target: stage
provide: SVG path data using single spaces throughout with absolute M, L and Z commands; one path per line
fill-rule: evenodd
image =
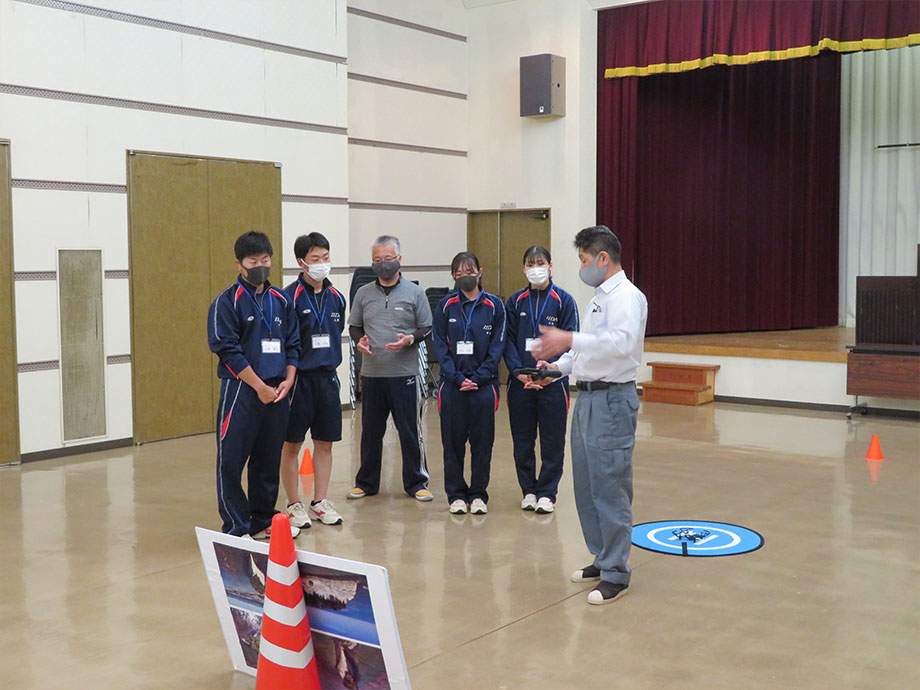
M 834 327 L 826 328 L 736 333 L 726 333 L 648 337 L 645 341 L 643 363 L 638 372 L 638 381 L 651 380 L 651 368 L 646 364 L 661 361 L 688 364 L 719 364 L 720 368 L 715 377 L 715 400 L 720 401 L 837 410 L 844 414 L 856 402 L 856 398 L 846 394 L 847 346 L 855 344 L 855 328 Z M 871 410 L 903 410 L 920 414 L 920 401 L 859 397 L 859 403 L 866 403 Z

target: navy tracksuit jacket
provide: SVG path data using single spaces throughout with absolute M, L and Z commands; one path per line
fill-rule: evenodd
M 222 292 L 210 305 L 207 323 L 209 348 L 219 357 L 217 373 L 222 382 L 217 417 L 217 492 L 223 532 L 235 535 L 255 534 L 271 524 L 278 493 L 280 458 L 289 412 L 287 401 L 265 404 L 261 402 L 256 391 L 238 377 L 248 365 L 268 385 L 276 386 L 285 378 L 288 365 L 297 365 L 300 355 L 300 333 L 293 303 L 283 292 L 267 284 L 260 294 L 240 277 L 237 282 Z M 241 478 L 248 459 L 249 497 L 243 492 Z
M 516 377 L 509 376 L 508 404 L 513 443 L 513 451 L 519 484 L 523 494 L 533 494 L 538 498 L 547 497 L 555 502 L 557 489 L 563 470 L 566 427 L 569 402 L 567 377 L 558 380 L 539 391 L 526 389 Z M 513 294 L 506 303 L 507 321 L 507 337 L 504 356 L 509 372 L 522 367 L 536 367 L 536 361 L 527 348 L 528 339 L 539 338 L 539 325 L 552 326 L 569 331 L 578 331 L 579 326 L 577 305 L 571 295 L 550 282 L 546 289 L 538 290 L 528 287 Z M 539 427 L 542 462 L 538 477 L 536 471 L 535 443 Z
M 343 295 L 326 279 L 323 284 L 323 291 L 317 296 L 312 286 L 305 282 L 302 274 L 284 289 L 285 295 L 293 302 L 300 326 L 300 355 L 297 367 L 299 371 L 328 371 L 335 372 L 342 361 L 342 345 L 341 336 L 344 330 L 346 301 Z M 330 348 L 313 349 L 312 335 L 330 335 Z
M 489 482 L 492 447 L 494 442 L 494 417 L 499 398 L 498 366 L 505 348 L 505 312 L 501 299 L 483 291 L 476 300 L 469 300 L 460 292 L 453 292 L 443 299 L 433 314 L 433 343 L 441 369 L 441 381 L 438 396 L 445 470 L 445 489 L 449 502 L 459 499 L 469 502 L 476 498 L 488 501 L 487 486 Z M 464 456 L 467 439 L 470 443 L 471 463 L 471 479 L 468 485 L 464 478 Z M 477 391 L 459 391 L 464 379 L 469 379 L 478 385 Z M 458 354 L 458 343 L 472 342 L 473 354 Z

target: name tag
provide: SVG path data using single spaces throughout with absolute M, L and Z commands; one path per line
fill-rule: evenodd
M 281 341 L 278 339 L 262 339 L 262 353 L 269 354 L 277 354 L 281 352 Z
M 458 341 L 456 351 L 458 355 L 474 355 L 474 345 L 473 341 Z
M 525 351 L 530 352 L 533 350 L 536 344 L 540 340 L 537 338 L 527 338 L 525 341 Z
M 330 348 L 331 344 L 330 337 L 327 333 L 323 335 L 312 335 L 312 345 L 313 349 L 317 349 Z

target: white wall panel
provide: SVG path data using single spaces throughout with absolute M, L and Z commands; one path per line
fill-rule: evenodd
M 349 0 L 349 6 L 394 18 L 419 24 L 432 28 L 460 35 L 466 35 L 468 23 L 467 18 L 467 12 L 461 0 Z
M 0 94 L 0 132 L 12 142 L 11 151 L 12 177 L 17 178 L 29 178 L 86 181 L 88 166 L 86 111 L 90 106 L 76 103 L 57 102 L 44 99 Z M 119 179 L 124 179 L 124 171 Z
M 58 286 L 56 281 L 16 281 L 15 286 L 17 357 L 18 363 L 55 360 L 60 359 L 60 345 L 58 307 Z M 20 396 L 23 391 L 20 385 Z
M 61 393 L 60 372 L 55 370 L 32 372 L 18 374 L 18 392 L 21 453 L 25 454 L 62 446 L 61 411 Z
M 80 83 L 60 86 L 65 90 L 136 100 L 164 103 L 190 105 L 182 100 L 182 81 L 178 77 L 187 62 L 194 64 L 196 55 L 187 56 L 182 34 L 160 31 L 152 28 L 88 16 L 81 16 L 84 24 L 86 70 Z M 60 16 L 67 16 L 66 12 L 56 12 Z M 43 40 L 53 41 L 53 35 Z
M 133 437 L 132 375 L 131 364 L 125 363 L 114 365 L 106 365 L 106 437 L 113 440 Z
M 106 356 L 131 354 L 130 334 L 130 285 L 128 279 L 104 279 L 103 284 L 103 301 L 104 343 Z
M 351 241 L 351 251 L 352 265 L 364 265 L 369 263 L 372 242 L 380 235 L 389 234 L 400 238 L 405 263 L 417 265 L 436 265 L 449 264 L 455 254 L 466 249 L 466 233 L 467 219 L 465 214 L 429 213 L 363 209 L 350 209 L 349 230 Z
M 440 271 L 406 271 L 404 275 L 407 280 L 418 281 L 420 286 L 424 289 L 431 287 L 452 287 L 454 282 L 450 275 L 450 271 L 445 269 Z
M 463 93 L 467 92 L 467 44 L 438 36 L 349 14 L 348 19 L 349 45 L 349 71 Z
M 268 127 L 265 132 L 266 143 L 264 160 L 282 161 L 282 193 L 320 196 L 349 197 L 347 137 L 342 135 Z
M 281 252 L 276 249 L 276 256 L 283 256 L 283 267 L 295 269 L 296 265 L 293 249 L 294 243 L 298 236 L 314 232 L 321 232 L 329 241 L 331 246 L 330 250 L 333 266 L 350 266 L 349 256 L 348 225 L 348 207 L 343 204 L 309 204 L 285 202 L 282 205 L 282 228 L 284 245 Z M 294 278 L 288 276 L 286 283 Z
M 213 30 L 315 51 L 345 56 L 344 18 L 345 0 L 260 0 L 256 3 L 251 0 L 87 0 L 85 4 Z
M 360 138 L 460 150 L 466 150 L 468 144 L 467 133 L 467 101 L 421 92 L 395 88 L 353 80 L 348 85 L 349 136 Z
M 127 270 L 129 265 L 128 250 L 128 224 L 127 195 L 111 193 L 89 193 L 89 224 L 92 237 L 103 242 L 103 270 Z
M 5 0 L 0 3 L 0 31 L 2 35 L 0 42 L 0 82 L 65 90 L 76 90 L 74 85 L 83 84 L 86 74 L 84 52 L 84 29 L 82 16 L 41 7 Z
M 264 66 L 263 87 L 259 95 L 264 105 L 264 114 L 268 117 L 344 127 L 347 123 L 347 70 L 344 65 L 305 59 L 275 52 L 263 51 Z
M 50 190 L 13 189 L 14 261 L 16 271 L 56 270 L 58 248 L 99 248 L 103 250 L 104 267 L 108 269 L 127 269 L 126 202 L 124 195 Z
M 269 115 L 265 112 L 264 75 L 265 69 L 263 51 L 225 42 L 190 36 L 181 36 L 181 71 L 171 74 L 172 78 L 182 80 L 182 95 L 181 104 L 206 109 L 253 115 Z
M 351 145 L 349 149 L 350 201 L 457 207 L 466 207 L 467 193 L 467 159 L 462 157 Z

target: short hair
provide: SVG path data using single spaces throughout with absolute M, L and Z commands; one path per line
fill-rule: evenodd
M 266 234 L 254 231 L 249 231 L 239 236 L 234 245 L 234 250 L 237 260 L 241 261 L 247 257 L 256 256 L 267 253 L 270 257 L 273 253 L 272 245 Z
M 613 262 L 619 265 L 621 257 L 621 244 L 617 237 L 607 226 L 601 225 L 584 228 L 578 232 L 574 241 L 574 246 L 586 254 L 596 256 L 602 251 L 607 252 Z
M 295 257 L 299 259 L 304 259 L 313 248 L 317 247 L 328 250 L 331 248 L 328 240 L 325 236 L 318 232 L 312 232 L 308 234 L 299 236 L 295 241 L 294 246 Z
M 374 240 L 372 247 L 385 246 L 391 245 L 395 247 L 397 254 L 401 254 L 401 247 L 399 239 L 397 237 L 390 235 L 381 235 Z
M 534 259 L 541 257 L 545 259 L 548 264 L 552 261 L 550 251 L 542 246 L 535 245 L 528 248 L 523 255 L 522 263 L 526 265 L 527 261 L 530 259 Z
M 453 259 L 450 268 L 452 276 L 463 266 L 473 266 L 477 270 L 481 270 L 480 262 L 477 256 L 471 252 L 465 251 L 457 254 Z

